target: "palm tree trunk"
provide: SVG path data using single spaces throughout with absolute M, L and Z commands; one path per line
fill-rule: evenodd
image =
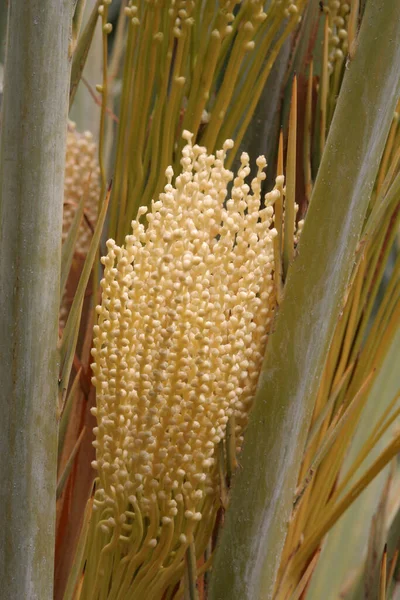
M 0 404 L 1 411 L 0 428 L 0 569 L 1 597 L 7 599 L 51 600 L 53 580 L 57 439 L 56 407 L 57 393 L 57 345 L 63 185 L 70 64 L 68 47 L 72 10 L 72 0 L 12 0 L 9 4 L 9 21 L 3 103 L 0 161 Z

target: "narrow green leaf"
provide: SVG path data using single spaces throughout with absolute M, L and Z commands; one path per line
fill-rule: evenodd
M 397 436 L 384 450 L 353 486 L 347 494 L 336 503 L 331 501 L 327 506 L 323 516 L 316 527 L 309 535 L 303 546 L 299 549 L 298 553 L 294 556 L 293 563 L 295 565 L 301 564 L 305 557 L 317 549 L 323 538 L 326 534 L 351 505 L 385 467 L 400 451 L 400 436 Z
M 82 527 L 79 538 L 78 544 L 75 553 L 73 564 L 69 574 L 66 589 L 64 595 L 63 600 L 73 600 L 76 586 L 80 575 L 82 572 L 84 560 L 85 556 L 84 557 L 87 536 L 92 515 L 92 499 L 90 499 L 86 506 Z
M 71 70 L 70 93 L 69 106 L 71 108 L 75 95 L 86 61 L 97 23 L 98 15 L 98 9 L 101 3 L 101 0 L 97 0 L 93 8 L 87 23 L 77 43 L 76 48 L 73 54 L 72 68 Z
M 366 391 L 371 382 L 374 372 L 373 370 L 364 382 L 359 390 L 337 422 L 332 424 L 326 433 L 321 444 L 316 453 L 313 459 L 310 467 L 303 481 L 299 486 L 294 503 L 294 508 L 296 509 L 304 493 L 312 479 L 317 469 L 337 438 L 349 418 L 354 412 L 367 398 Z
M 296 179 L 296 156 L 297 134 L 297 79 L 295 75 L 293 82 L 289 120 L 289 127 L 287 157 L 286 166 L 286 190 L 285 203 L 284 226 L 283 251 L 283 278 L 286 282 L 289 268 L 294 256 L 294 244 L 295 218 L 295 201 Z
M 72 262 L 80 225 L 82 220 L 84 205 L 83 198 L 76 211 L 66 238 L 62 246 L 61 261 L 60 293 L 60 299 L 62 300 L 63 295 L 68 276 Z
M 390 185 L 386 193 L 383 197 L 379 197 L 373 208 L 372 212 L 369 216 L 361 242 L 365 242 L 372 237 L 382 222 L 383 216 L 388 209 L 393 204 L 398 201 L 400 190 L 400 171 L 394 178 L 393 182 Z M 400 156 L 400 148 L 399 150 L 399 158 Z
M 384 551 L 382 557 L 380 568 L 380 577 L 379 596 L 379 600 L 386 600 L 386 584 L 387 562 L 387 546 L 385 545 Z
M 82 23 L 86 2 L 86 0 L 75 0 L 75 6 L 72 23 L 72 38 L 71 42 L 73 51 L 75 50 L 75 46 L 79 35 Z
M 227 425 L 226 438 L 226 478 L 228 487 L 230 487 L 234 471 L 237 465 L 236 456 L 236 447 L 235 424 L 235 419 L 234 415 L 229 418 Z
M 379 561 L 382 550 L 385 546 L 389 513 L 390 509 L 389 504 L 391 499 L 390 494 L 393 483 L 393 477 L 395 476 L 396 464 L 393 460 L 389 469 L 389 473 L 384 486 L 381 491 L 379 503 L 372 520 L 370 531 L 367 558 L 364 570 L 364 593 L 366 597 L 376 598 L 378 593 L 374 593 L 374 572 Z
M 336 386 L 335 387 L 332 392 L 321 412 L 315 422 L 307 438 L 307 443 L 305 448 L 305 452 L 307 452 L 311 446 L 315 439 L 326 417 L 331 411 L 335 404 L 337 399 L 345 384 L 348 380 L 353 371 L 354 363 L 348 366 L 348 367 Z
M 74 399 L 79 386 L 82 369 L 81 367 L 76 375 L 69 391 L 65 404 L 62 408 L 62 412 L 59 423 L 58 434 L 58 457 L 60 458 L 62 451 L 65 439 L 68 424 Z
M 358 500 L 350 507 L 328 535 L 322 551 L 321 558 L 316 568 L 306 600 L 337 600 L 340 596 L 342 588 L 346 585 L 350 573 L 355 573 L 361 569 L 365 556 L 365 550 L 367 546 L 369 524 L 376 509 L 379 499 L 380 491 L 387 473 L 383 472 L 373 481 Z M 391 348 L 379 373 L 374 383 L 343 467 L 343 473 L 338 485 L 343 481 L 364 446 L 374 427 L 387 412 L 387 408 L 398 390 L 398 371 L 400 340 L 400 331 L 392 341 Z M 389 429 L 363 462 L 364 468 L 368 468 L 379 453 L 390 440 L 393 434 L 393 430 Z M 331 569 L 334 563 L 336 569 Z M 361 591 L 359 598 L 363 597 Z
M 393 576 L 393 570 L 395 569 L 400 547 L 400 509 L 398 509 L 390 524 L 389 528 L 386 535 L 387 545 L 387 556 L 390 567 L 389 573 L 387 578 L 387 582 L 389 587 Z M 345 598 L 349 600 L 364 600 L 366 596 L 364 573 L 366 574 L 367 562 L 365 568 L 356 582 L 352 590 Z M 375 563 L 373 569 L 368 573 L 370 598 L 374 598 L 378 597 L 378 593 L 380 581 L 380 564 Z
M 230 503 L 215 560 L 211 581 L 210 600 L 271 598 L 273 591 L 292 506 L 292 500 L 314 404 L 331 340 L 341 309 L 368 203 L 400 90 L 399 72 L 400 66 L 400 5 L 371 0 L 367 5 L 359 36 L 358 48 L 347 69 L 313 192 L 309 210 L 298 249 L 298 255 L 291 265 L 283 299 L 276 321 L 276 328 L 269 341 L 253 409 L 251 413 L 240 462 L 242 467 L 236 472 Z
M 75 314 L 77 315 L 77 325 L 73 330 L 71 335 L 68 336 L 65 341 L 65 345 L 63 349 L 63 353 L 64 357 L 62 362 L 60 362 L 61 368 L 59 377 L 58 388 L 59 391 L 58 410 L 60 414 L 64 404 L 74 357 L 79 332 L 80 318 L 83 306 L 83 298 L 80 303 L 76 308 Z
M 186 553 L 185 564 L 184 587 L 184 600 L 197 600 L 199 598 L 196 585 L 197 577 L 196 557 L 194 544 L 193 540 L 189 545 Z
M 328 14 L 325 15 L 324 32 L 323 57 L 322 67 L 321 84 L 319 97 L 320 115 L 320 144 L 319 148 L 321 157 L 322 157 L 326 141 L 327 125 L 327 107 L 328 85 L 329 78 L 328 69 L 328 61 L 329 39 L 328 28 L 329 30 Z
M 63 491 L 66 482 L 70 473 L 77 453 L 83 438 L 84 434 L 86 430 L 86 427 L 84 427 L 81 432 L 68 459 L 66 464 L 61 475 L 58 480 L 57 484 L 56 499 L 60 497 Z
M 310 200 L 312 189 L 311 153 L 312 127 L 312 120 L 313 116 L 312 111 L 313 74 L 313 62 L 311 60 L 308 78 L 307 93 L 305 112 L 303 138 L 303 163 L 305 190 L 307 204 Z
M 110 193 L 110 187 L 102 206 L 88 252 L 67 321 L 66 325 L 64 329 L 60 345 L 60 364 L 59 387 L 61 394 L 66 389 L 73 358 L 75 351 L 85 291 L 89 280 L 90 275 L 96 256 L 107 210 Z
M 229 500 L 229 495 L 227 483 L 227 477 L 225 456 L 225 452 L 224 443 L 222 439 L 218 446 L 217 454 L 218 466 L 219 478 L 220 498 L 222 506 L 226 511 Z
M 309 564 L 307 568 L 298 585 L 294 591 L 292 597 L 291 595 L 291 600 L 299 600 L 302 596 L 305 589 L 312 575 L 319 558 L 320 552 L 321 551 L 317 551 L 312 559 Z

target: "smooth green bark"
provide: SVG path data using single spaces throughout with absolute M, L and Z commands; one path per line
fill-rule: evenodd
M 70 66 L 68 48 L 72 6 L 71 0 L 12 0 L 9 4 L 9 21 L 3 103 L 0 163 L 0 404 L 1 411 L 0 428 L 0 566 L 1 598 L 5 600 L 50 600 L 53 596 L 53 580 L 57 439 L 56 408 L 57 382 L 57 346 L 62 212 L 69 74 Z
M 354 58 L 349 64 L 316 182 L 297 257 L 291 266 L 283 300 L 276 321 L 276 328 L 270 339 L 257 394 L 235 480 L 230 505 L 212 571 L 210 600 L 254 600 L 271 598 L 284 542 L 305 441 L 313 407 L 329 346 L 340 311 L 345 290 L 352 269 L 355 252 L 370 195 L 396 103 L 399 97 L 400 47 L 400 4 L 389 1 L 370 0 L 367 5 Z

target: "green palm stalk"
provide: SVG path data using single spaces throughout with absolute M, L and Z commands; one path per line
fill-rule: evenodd
M 291 267 L 276 325 L 276 329 L 270 340 L 241 459 L 242 468 L 238 472 L 234 483 L 231 502 L 215 563 L 210 598 L 272 598 L 291 510 L 302 454 L 325 361 L 350 275 L 363 222 L 399 92 L 400 51 L 395 41 L 400 34 L 400 10 L 388 4 L 384 7 L 372 1 L 367 4 L 356 53 L 349 65 L 319 170 L 299 247 L 299 255 Z M 352 135 L 343 143 L 349 122 L 352 126 Z M 358 112 L 353 111 L 361 96 L 364 103 Z M 382 44 L 378 47 L 370 41 L 376 38 Z M 385 56 L 385 70 L 380 61 Z M 384 30 L 388 35 L 379 35 Z
M 60 285 L 60 262 L 64 164 L 70 71 L 69 38 L 71 28 L 72 10 L 70 1 L 33 1 L 28 3 L 20 1 L 9 3 L 8 37 L 2 115 L 0 170 L 0 277 L 1 283 L 0 306 L 0 325 L 1 355 L 0 364 L 1 400 L 0 462 L 1 484 L 0 518 L 1 524 L 1 584 L 3 598 L 51 599 L 53 586 L 56 466 L 57 462 L 57 428 L 56 419 L 58 367 L 57 340 Z
M 319 529 L 321 537 L 327 523 L 340 516 L 340 507 L 344 510 L 347 500 L 357 488 L 357 483 L 347 485 L 362 464 L 366 477 L 365 461 L 398 414 L 395 391 L 388 395 L 389 411 L 376 431 L 365 422 L 363 430 L 364 444 L 350 462 L 346 459 L 346 473 L 338 480 L 348 448 L 355 431 L 360 435 L 360 414 L 365 412 L 364 405 L 369 402 L 370 389 L 380 372 L 381 366 L 398 328 L 400 316 L 396 308 L 399 298 L 399 265 L 397 260 L 389 271 L 390 256 L 394 249 L 399 218 L 398 209 L 398 192 L 399 188 L 398 157 L 395 153 L 391 160 L 385 158 L 391 153 L 393 136 L 389 135 L 369 206 L 344 306 L 336 326 L 313 412 L 312 423 L 301 468 L 295 502 L 295 510 L 290 522 L 280 569 L 279 584 L 280 594 L 290 578 L 291 570 L 290 562 L 300 546 L 303 546 L 303 566 L 298 568 L 297 579 L 315 550 L 305 552 L 308 536 Z M 381 421 L 382 406 L 377 402 L 375 410 L 375 420 Z M 390 129 L 392 133 L 398 117 L 396 113 Z M 377 294 L 383 285 L 387 286 L 384 294 Z M 371 474 L 375 467 L 371 461 Z

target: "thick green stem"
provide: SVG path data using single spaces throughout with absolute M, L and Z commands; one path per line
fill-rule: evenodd
M 388 1 L 370 0 L 367 5 L 355 54 L 349 63 L 312 196 L 311 203 L 299 246 L 299 254 L 291 266 L 274 333 L 270 339 L 257 394 L 235 480 L 229 509 L 213 567 L 210 600 L 252 599 L 271 598 L 285 538 L 306 437 L 309 429 L 311 415 L 329 346 L 340 312 L 345 289 L 348 283 L 367 206 L 399 93 L 400 51 L 400 4 Z
M 70 65 L 68 45 L 72 14 L 72 0 L 13 0 L 9 5 L 9 21 L 4 88 L 0 158 L 0 390 L 0 478 L 0 566 L 1 598 L 8 599 L 50 600 L 53 596 L 53 578 L 57 445 L 56 403 L 57 395 L 57 345 L 63 188 Z

